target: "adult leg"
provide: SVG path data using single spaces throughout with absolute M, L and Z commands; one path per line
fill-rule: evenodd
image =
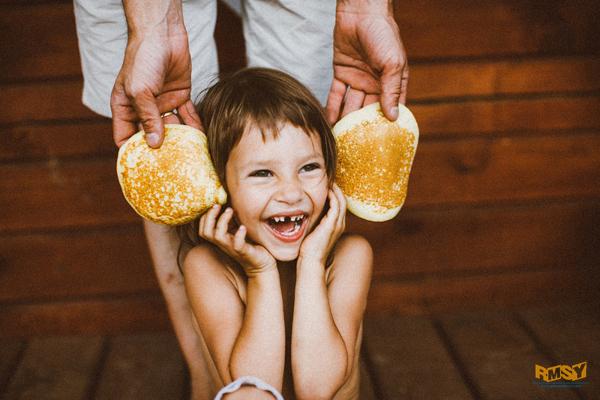
M 322 104 L 326 103 L 333 76 L 333 31 L 335 20 L 336 0 L 280 0 L 274 1 L 246 0 L 243 4 L 244 32 L 249 66 L 266 67 L 282 70 L 295 77 L 310 89 Z
M 75 0 L 74 5 L 84 81 L 83 103 L 94 111 L 104 116 L 110 117 L 110 96 L 116 76 L 121 66 L 127 41 L 127 27 L 121 0 Z M 169 311 L 170 316 L 184 356 L 189 366 L 192 386 L 192 399 L 210 399 L 218 388 L 211 388 L 211 382 L 202 351 L 203 341 L 194 331 L 192 314 L 176 259 L 179 241 L 174 231 L 163 226 L 144 221 L 145 230 L 155 272 Z M 189 37 L 192 62 L 192 99 L 196 99 L 208 83 L 217 77 L 218 69 L 215 44 L 213 34 L 216 17 L 216 4 L 214 0 L 199 0 L 183 3 L 184 18 Z

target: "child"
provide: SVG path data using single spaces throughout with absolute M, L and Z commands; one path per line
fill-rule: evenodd
M 198 327 L 206 345 L 212 378 L 217 389 L 243 376 L 255 377 L 280 391 L 286 399 L 358 399 L 359 356 L 362 333 L 362 322 L 372 271 L 372 251 L 367 241 L 360 236 L 344 234 L 346 204 L 343 194 L 333 182 L 335 174 L 335 141 L 318 102 L 299 82 L 283 73 L 266 69 L 246 69 L 222 80 L 209 89 L 198 110 L 208 136 L 209 148 L 217 172 L 229 195 L 228 205 L 210 208 L 193 226 L 201 238 L 185 258 L 183 265 L 186 288 Z M 232 399 L 274 398 L 268 393 L 253 386 L 244 386 L 225 398 Z

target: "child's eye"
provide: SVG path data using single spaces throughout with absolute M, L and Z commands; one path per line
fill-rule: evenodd
M 310 172 L 311 171 L 316 170 L 321 168 L 320 164 L 316 163 L 311 163 L 302 167 L 302 171 Z
M 272 175 L 271 172 L 271 171 L 262 169 L 264 170 L 257 170 L 250 173 L 249 176 L 254 177 L 268 177 Z

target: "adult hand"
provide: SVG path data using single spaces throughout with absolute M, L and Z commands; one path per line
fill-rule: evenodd
M 191 61 L 187 34 L 181 18 L 165 18 L 156 24 L 140 21 L 136 26 L 135 19 L 147 15 L 129 1 L 125 6 L 129 28 L 129 35 L 123 65 L 116 79 L 111 96 L 111 106 L 113 121 L 113 133 L 115 144 L 120 147 L 126 140 L 138 130 L 139 123 L 146 134 L 146 140 L 150 146 L 156 148 L 161 145 L 164 137 L 164 123 L 160 114 L 176 109 L 182 122 L 201 129 L 200 120 L 190 99 L 191 91 Z M 161 12 L 178 15 L 173 9 L 175 6 L 166 4 L 167 9 L 156 10 Z M 154 2 L 146 8 L 162 5 Z
M 393 13 L 391 2 L 387 0 L 368 1 L 356 0 L 340 1 L 337 6 L 334 33 L 334 77 L 327 103 L 327 117 L 331 124 L 350 112 L 377 101 L 382 104 L 384 115 L 392 121 L 398 117 L 398 103 L 405 103 L 407 90 L 408 74 L 407 57 Z
M 240 226 L 234 234 L 229 232 L 229 224 L 232 219 L 234 213 L 232 208 L 227 208 L 219 217 L 220 205 L 215 205 L 201 217 L 199 225 L 199 236 L 217 246 L 225 253 L 238 262 L 243 268 L 246 274 L 250 278 L 255 277 L 261 273 L 277 269 L 276 261 L 272 255 L 263 246 L 250 244 L 246 240 L 246 235 L 247 231 L 245 226 Z

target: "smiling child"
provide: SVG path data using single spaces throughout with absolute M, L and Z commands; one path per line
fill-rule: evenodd
M 252 376 L 282 392 L 286 399 L 358 399 L 359 357 L 362 333 L 362 323 L 372 272 L 372 249 L 361 236 L 344 234 L 346 205 L 343 194 L 333 182 L 335 174 L 335 142 L 320 105 L 305 87 L 286 74 L 272 70 L 255 68 L 242 70 L 211 87 L 199 107 L 199 113 L 208 136 L 209 148 L 216 170 L 229 196 L 229 203 L 222 207 L 216 205 L 191 225 L 199 237 L 183 262 L 186 289 L 192 306 L 199 333 L 205 342 L 214 391 L 244 376 Z M 273 399 L 272 395 L 254 386 L 244 386 L 224 398 Z M 206 393 L 206 398 L 212 398 L 216 393 Z

